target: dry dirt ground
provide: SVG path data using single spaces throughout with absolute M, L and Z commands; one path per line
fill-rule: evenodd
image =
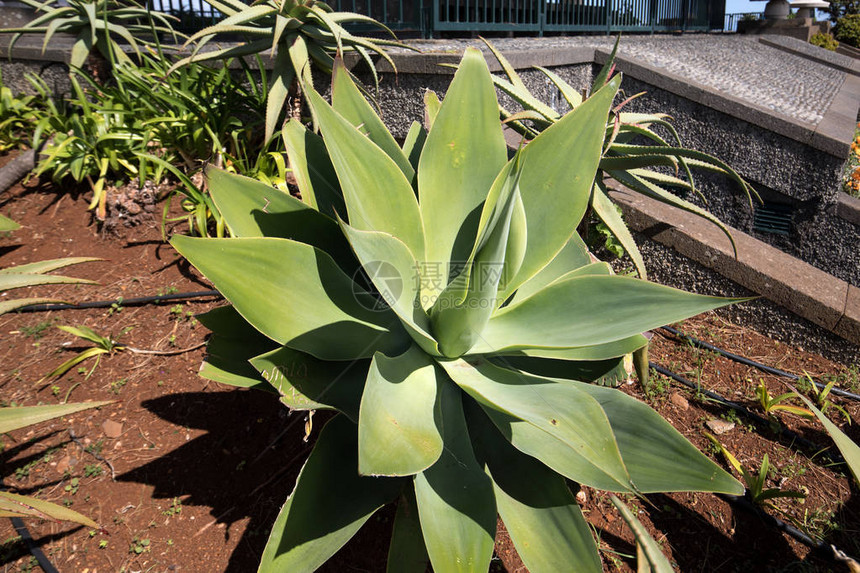
M 303 441 L 304 417 L 289 414 L 272 396 L 220 386 L 197 377 L 207 333 L 193 316 L 220 303 L 210 297 L 191 301 L 148 306 L 10 314 L 0 317 L 0 398 L 3 406 L 113 399 L 110 405 L 0 436 L 3 485 L 9 489 L 67 505 L 102 524 L 104 533 L 73 525 L 28 520 L 27 526 L 36 542 L 60 571 L 89 573 L 126 571 L 239 572 L 254 571 L 271 526 L 311 446 Z M 770 427 L 758 427 L 721 406 L 658 376 L 644 389 L 637 381 L 624 385 L 622 390 L 648 402 L 703 451 L 725 465 L 703 433 L 709 420 L 722 420 L 735 425 L 718 438 L 746 467 L 757 472 L 766 453 L 772 463 L 766 486 L 806 492 L 806 499 L 778 499 L 765 511 L 852 554 L 860 554 L 860 499 L 843 466 L 833 464 L 822 450 L 831 443 L 816 423 L 780 412 Z M 22 223 L 23 228 L 0 239 L 0 267 L 65 256 L 95 256 L 106 260 L 69 268 L 65 274 L 98 280 L 99 286 L 73 285 L 47 286 L 33 292 L 79 302 L 203 290 L 211 287 L 162 240 L 158 213 L 132 228 L 119 225 L 108 234 L 93 225 L 84 199 L 71 192 L 59 196 L 52 186 L 18 185 L 0 199 L 0 212 Z M 813 555 L 808 548 L 712 495 L 680 493 L 627 500 L 680 571 L 840 571 L 840 567 Z M 737 353 L 799 374 L 805 371 L 822 380 L 837 379 L 839 387 L 860 391 L 857 371 L 773 341 L 711 314 L 681 324 L 683 331 Z M 651 356 L 654 361 L 760 413 L 754 389 L 762 378 L 773 395 L 787 391 L 779 379 L 660 334 L 654 336 Z M 585 488 L 580 498 L 599 543 L 606 571 L 635 571 L 633 538 L 604 493 Z M 393 513 L 383 510 L 325 567 L 326 571 L 383 571 Z M 84 362 L 56 380 L 39 379 L 88 345 L 55 327 L 84 325 L 134 348 L 174 353 L 169 355 L 138 354 L 125 350 Z M 26 546 L 7 519 L 0 521 L 0 566 L 4 572 L 39 570 Z M 510 541 L 500 529 L 493 570 L 523 571 Z M 819 445 L 811 450 L 781 439 L 773 429 L 777 422 Z M 834 407 L 827 413 L 857 441 L 860 434 Z M 833 398 L 854 418 L 860 417 L 860 404 Z M 178 222 L 168 232 L 187 232 Z

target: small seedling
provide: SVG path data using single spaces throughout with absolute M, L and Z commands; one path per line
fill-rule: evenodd
M 110 383 L 110 391 L 116 395 L 120 394 L 123 388 L 128 382 L 127 378 L 122 378 Z
M 116 302 L 112 303 L 108 311 L 108 316 L 112 316 L 115 313 L 120 313 L 123 309 L 122 305 L 123 299 L 121 296 Z
M 137 537 L 133 537 L 132 543 L 130 547 L 129 552 L 134 554 L 139 555 L 143 553 L 148 550 L 151 543 L 149 539 L 140 539 Z
M 83 326 L 75 327 L 62 325 L 57 327 L 58 328 L 77 337 L 93 343 L 95 346 L 88 348 L 69 360 L 63 363 L 54 370 L 42 378 L 40 381 L 47 379 L 60 377 L 73 367 L 90 358 L 95 357 L 96 362 L 86 375 L 85 380 L 90 377 L 98 365 L 102 354 L 111 354 L 116 351 L 122 349 L 112 337 L 107 337 L 100 335 L 88 327 Z M 83 369 L 79 368 L 77 372 L 81 373 Z
M 64 491 L 71 495 L 75 495 L 79 488 L 80 483 L 78 478 L 72 478 L 69 483 L 64 487 Z
M 97 477 L 101 475 L 104 471 L 101 465 L 95 464 L 89 464 L 84 466 L 84 477 Z
M 770 415 L 777 411 L 783 411 L 807 418 L 814 418 L 814 414 L 806 408 L 789 404 L 782 403 L 789 399 L 794 398 L 794 392 L 788 392 L 775 397 L 771 396 L 766 387 L 763 379 L 760 379 L 759 385 L 756 389 L 756 394 L 764 412 Z
M 182 511 L 182 500 L 178 497 L 174 497 L 170 507 L 162 512 L 162 514 L 171 517 L 180 514 Z
M 31 327 L 25 326 L 19 327 L 19 331 L 26 336 L 32 338 L 36 340 L 40 339 L 43 335 L 45 331 L 51 327 L 53 323 L 52 321 L 42 321 Z
M 837 409 L 845 418 L 849 426 L 852 422 L 852 418 L 845 409 L 829 400 L 828 397 L 835 384 L 836 380 L 834 379 L 827 383 L 823 389 L 819 389 L 807 372 L 804 372 L 804 378 L 800 379 L 807 382 L 816 402 L 816 404 L 824 415 L 830 407 Z
M 99 549 L 104 549 L 108 547 L 108 543 L 107 540 L 101 540 L 99 543 Z
M 734 455 L 726 449 L 716 437 L 706 432 L 702 432 L 714 445 L 718 447 L 727 463 L 732 466 L 735 471 L 741 475 L 746 486 L 746 495 L 751 502 L 757 505 L 763 506 L 767 505 L 776 508 L 767 502 L 772 499 L 779 498 L 797 498 L 802 499 L 806 497 L 805 493 L 777 488 L 764 489 L 765 482 L 771 469 L 768 454 L 764 455 L 761 466 L 757 475 L 751 473 L 744 467 L 740 463 Z

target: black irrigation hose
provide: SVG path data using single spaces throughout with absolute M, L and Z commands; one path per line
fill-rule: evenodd
M 732 360 L 758 369 L 768 373 L 794 380 L 798 380 L 804 377 L 772 367 L 763 364 L 745 357 L 730 352 L 685 334 L 669 326 L 662 327 L 662 329 L 674 335 L 691 343 L 695 346 L 717 353 Z M 860 401 L 860 395 L 834 387 L 831 390 L 831 394 L 837 395 L 857 401 Z M 816 381 L 812 381 L 819 389 L 823 389 L 825 385 Z
M 703 388 L 699 385 L 650 361 L 648 366 L 657 372 L 674 380 L 737 412 L 762 426 L 771 427 L 771 421 L 751 411 L 741 404 L 731 401 L 716 393 Z M 835 462 L 844 462 L 843 458 L 831 448 L 823 448 L 786 427 L 780 427 L 779 434 L 791 442 L 813 451 L 826 451 L 829 457 Z
M 834 546 L 822 541 L 817 541 L 802 531 L 776 517 L 771 515 L 745 497 L 726 494 L 714 494 L 730 504 L 756 516 L 766 524 L 786 534 L 817 552 L 821 556 L 837 562 L 844 562 L 845 554 Z
M 55 303 L 53 304 L 38 304 L 20 308 L 16 312 L 36 312 L 58 310 L 91 309 L 96 308 L 109 308 L 116 305 L 126 307 L 153 304 L 169 301 L 184 300 L 202 297 L 212 297 L 223 298 L 218 290 L 207 290 L 205 291 L 199 291 L 142 297 L 104 301 L 85 302 L 76 304 Z
M 58 569 L 54 566 L 41 549 L 36 543 L 22 519 L 18 517 L 11 517 L 12 524 L 18 534 L 27 546 L 30 553 L 36 560 L 44 573 L 59 573 Z

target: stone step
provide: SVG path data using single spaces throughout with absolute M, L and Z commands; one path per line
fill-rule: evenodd
M 778 305 L 854 344 L 860 344 L 860 289 L 783 252 L 739 230 L 729 228 L 737 249 L 737 257 L 727 236 L 715 225 L 699 217 L 632 191 L 611 180 L 607 180 L 611 197 L 624 211 L 625 220 L 630 228 L 729 279 L 733 282 L 772 301 Z

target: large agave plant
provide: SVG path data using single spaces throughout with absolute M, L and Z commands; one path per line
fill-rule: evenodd
M 231 385 L 273 389 L 290 409 L 337 411 L 325 426 L 275 524 L 262 559 L 261 571 L 313 571 L 334 554 L 380 507 L 399 500 L 391 544 L 389 570 L 424 571 L 428 558 L 436 572 L 488 570 L 499 515 L 530 571 L 601 571 L 596 544 L 565 479 L 612 492 L 712 491 L 741 494 L 742 486 L 692 446 L 653 410 L 616 389 L 591 383 L 617 367 L 623 356 L 647 344 L 642 331 L 733 302 L 679 291 L 638 279 L 613 275 L 606 264 L 593 261 L 574 230 L 585 212 L 601 154 L 607 115 L 619 85 L 617 77 L 508 158 L 492 80 L 480 52 L 469 48 L 427 131 L 415 124 L 403 146 L 398 146 L 340 64 L 334 70 L 331 107 L 309 86 L 306 93 L 321 130 L 321 138 L 291 120 L 283 131 L 304 202 L 260 183 L 218 170 L 209 170 L 210 191 L 235 239 L 173 238 L 173 245 L 233 303 L 201 318 L 214 333 L 202 375 Z
M 610 110 L 604 138 L 604 152 L 599 164 L 590 203 L 593 212 L 611 231 L 631 258 L 640 276 L 646 278 L 645 265 L 631 234 L 610 200 L 604 181 L 608 176 L 629 189 L 699 216 L 718 226 L 734 246 L 734 241 L 726 226 L 708 211 L 678 196 L 682 194 L 697 194 L 707 203 L 706 198 L 696 189 L 693 170 L 720 174 L 736 182 L 752 204 L 753 197 L 760 199 L 755 189 L 727 164 L 712 155 L 684 147 L 667 113 L 634 113 L 621 111 L 628 101 L 644 94 L 637 94 Z M 512 112 L 500 105 L 499 110 L 503 121 L 526 138 L 534 137 L 561 119 L 563 115 L 531 93 L 517 72 L 500 51 L 488 41 L 483 40 L 501 66 L 505 77 L 493 76 L 494 84 L 521 106 L 521 110 Z M 574 110 L 583 103 L 583 96 L 572 86 L 551 70 L 536 66 L 557 89 L 567 106 Z M 619 36 L 607 61 L 595 77 L 591 92 L 597 91 L 609 81 L 615 68 L 615 58 L 620 40 Z M 669 134 L 669 140 L 659 135 L 657 127 Z

